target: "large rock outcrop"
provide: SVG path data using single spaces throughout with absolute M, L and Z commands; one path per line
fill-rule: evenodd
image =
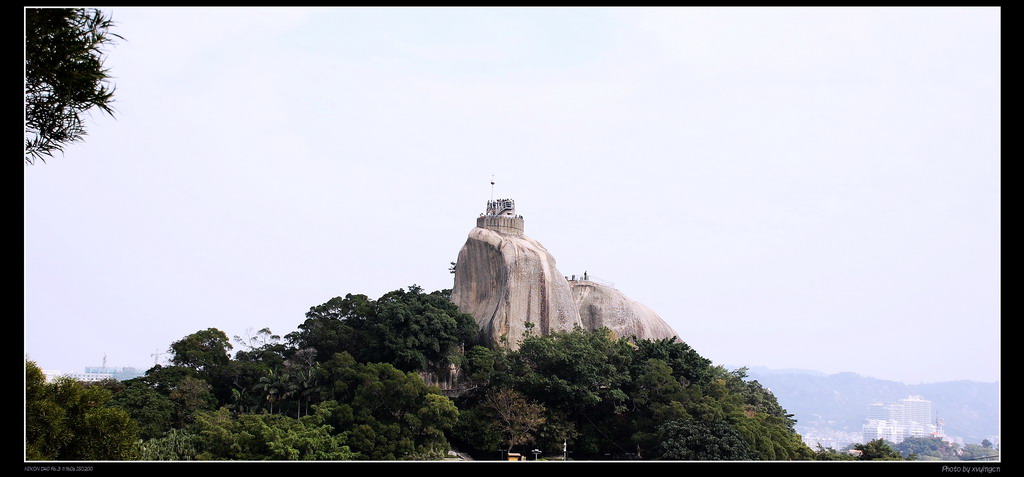
M 507 338 L 507 345 L 514 349 L 525 332 L 527 322 L 533 323 L 535 333 L 546 334 L 557 331 L 570 331 L 576 326 L 582 326 L 572 292 L 568 282 L 555 266 L 555 259 L 540 243 L 523 235 L 504 234 L 487 228 L 476 227 L 470 233 L 466 243 L 459 254 L 455 270 L 455 283 L 451 300 L 463 311 L 476 317 L 485 341 L 491 346 L 502 344 L 502 337 Z
M 526 331 L 526 323 L 533 323 L 534 333 L 544 335 L 560 331 L 570 331 L 577 326 L 591 330 L 607 326 L 619 337 L 635 337 L 639 339 L 659 339 L 678 335 L 657 314 L 647 307 L 628 298 L 616 289 L 587 280 L 569 280 L 557 270 L 554 257 L 538 242 L 524 235 L 523 218 L 515 214 L 514 202 L 508 198 L 488 202 L 487 213 L 480 216 L 460 252 L 456 265 L 452 301 L 464 312 L 474 316 L 481 329 L 483 340 L 490 346 L 508 346 L 515 350 Z
M 603 327 L 611 329 L 617 336 L 624 337 L 635 336 L 642 339 L 659 339 L 677 336 L 676 332 L 656 313 L 648 307 L 627 297 L 616 289 L 593 281 L 581 280 L 570 282 L 583 327 L 591 330 Z

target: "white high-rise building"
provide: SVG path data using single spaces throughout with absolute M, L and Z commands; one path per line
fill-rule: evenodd
M 901 400 L 900 404 L 903 410 L 900 422 L 904 429 L 906 436 L 911 437 L 926 437 L 932 435 L 936 430 L 932 408 L 931 401 L 922 399 L 921 396 L 910 396 Z
M 862 428 L 863 436 L 865 442 L 881 438 L 891 442 L 897 443 L 901 442 L 905 437 L 903 427 L 897 421 L 891 420 L 868 419 Z
M 903 407 L 898 403 L 884 403 L 878 402 L 869 406 L 867 419 L 872 419 L 894 421 L 900 422 L 903 418 Z
M 875 403 L 869 406 L 866 422 L 862 428 L 865 442 L 876 439 L 882 438 L 898 444 L 908 437 L 926 437 L 935 435 L 936 429 L 931 402 L 918 396 L 909 396 L 895 403 Z

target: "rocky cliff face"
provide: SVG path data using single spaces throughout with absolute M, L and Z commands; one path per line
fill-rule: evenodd
M 544 335 L 560 331 L 570 331 L 577 326 L 592 330 L 605 326 L 621 337 L 635 336 L 640 339 L 660 339 L 678 335 L 650 308 L 628 298 L 616 289 L 590 281 L 569 281 L 557 270 L 554 257 L 538 242 L 523 234 L 523 219 L 515 214 L 514 202 L 509 199 L 488 202 L 488 213 L 477 219 L 477 227 L 471 230 L 456 263 L 452 300 L 462 311 L 475 317 L 486 345 L 517 347 L 526 330 L 526 323 L 533 323 L 535 333 Z
M 616 289 L 590 281 L 571 281 L 571 285 L 581 320 L 585 328 L 593 330 L 602 327 L 607 327 L 620 337 L 635 336 L 642 339 L 659 339 L 677 336 L 677 333 L 652 310 L 646 306 L 627 297 Z
M 514 349 L 525 332 L 527 322 L 534 323 L 534 333 L 545 334 L 558 331 L 570 331 L 575 326 L 582 326 L 569 283 L 555 266 L 555 259 L 540 243 L 523 235 L 505 234 L 478 226 L 472 230 L 458 257 L 452 300 L 463 312 L 473 315 L 480 326 L 485 341 L 491 346 L 500 344 L 503 336 L 507 337 L 509 346 Z

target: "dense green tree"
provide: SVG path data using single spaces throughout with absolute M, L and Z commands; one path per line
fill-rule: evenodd
M 779 460 L 812 459 L 813 453 L 793 430 L 793 418 L 779 405 L 773 394 L 755 381 L 745 381 L 744 371 L 732 372 L 713 365 L 685 344 L 672 339 L 654 341 L 615 339 L 607 329 L 592 331 L 578 329 L 573 332 L 524 337 L 518 350 L 491 352 L 494 364 L 487 387 L 493 389 L 510 388 L 545 406 L 544 422 L 531 436 L 544 453 L 560 453 L 563 441 L 569 443 L 577 459 L 656 458 L 665 455 L 688 459 L 701 454 L 700 446 L 722 446 L 715 458 Z M 497 429 L 487 430 L 501 419 L 485 404 L 478 391 L 461 397 L 460 408 L 473 424 L 457 426 L 455 441 L 481 455 L 492 455 L 493 449 L 476 445 L 474 441 L 493 441 Z M 729 428 L 726 441 L 705 440 L 711 429 Z M 476 372 L 468 353 L 461 362 L 468 373 Z M 675 447 L 667 449 L 663 446 L 667 435 L 674 436 Z M 696 446 L 690 454 L 682 453 L 680 442 Z M 667 422 L 677 422 L 676 428 L 659 428 Z M 479 368 L 489 369 L 490 359 L 479 359 L 487 364 Z
M 674 399 L 678 400 L 683 392 L 684 387 L 677 377 L 673 375 L 673 370 L 666 362 L 659 359 L 649 358 L 644 365 L 642 372 L 638 377 L 635 384 L 635 390 L 632 396 L 635 405 L 645 405 L 652 402 L 661 402 Z
M 194 421 L 194 417 L 197 412 L 210 409 L 216 406 L 216 400 L 210 392 L 211 386 L 204 380 L 190 377 L 186 377 L 170 391 L 169 398 L 174 404 L 176 427 L 182 428 Z
M 215 411 L 207 411 L 197 414 L 196 426 L 200 451 L 196 457 L 200 460 L 350 460 L 356 456 L 344 445 L 345 435 L 332 435 L 330 426 L 323 423 L 323 419 L 306 418 L 298 419 L 272 414 L 249 414 L 235 415 L 225 408 Z
M 492 378 L 495 372 L 496 352 L 482 346 L 476 345 L 467 350 L 462 357 L 461 364 L 461 369 L 466 380 L 474 386 L 486 385 Z
M 793 429 L 793 421 L 770 392 L 758 383 L 745 381 L 743 371 L 730 373 L 676 340 L 634 341 L 613 338 L 607 330 L 591 332 L 579 330 L 573 332 L 523 338 L 518 350 L 497 352 L 491 388 L 511 388 L 547 406 L 546 421 L 535 434 L 537 444 L 547 453 L 559 452 L 563 441 L 570 443 L 575 459 L 650 459 L 664 455 L 665 430 L 658 432 L 659 427 L 669 422 L 688 423 L 684 427 L 694 432 L 677 442 L 702 442 L 699 438 L 708 426 L 725 427 L 743 444 L 734 452 L 719 451 L 721 458 L 786 461 L 812 459 L 813 452 Z M 470 396 L 460 399 L 460 407 L 471 412 L 473 419 L 485 418 L 487 410 L 480 400 Z M 459 425 L 456 440 L 462 445 L 481 432 Z M 475 451 L 492 450 L 471 446 Z
M 311 308 L 299 330 L 286 336 L 295 349 L 314 348 L 318 359 L 325 360 L 339 352 L 347 352 L 362 362 L 386 362 L 404 371 L 424 370 L 446 366 L 461 352 L 462 346 L 475 338 L 478 328 L 472 316 L 460 312 L 450 300 L 447 291 L 436 291 L 428 294 L 413 284 L 408 291 L 401 289 L 387 293 L 374 302 L 363 295 L 347 295 L 343 298 L 337 297 L 321 305 Z
M 138 457 L 137 439 L 138 429 L 136 424 L 123 409 L 107 406 L 112 396 L 109 391 L 99 386 L 86 386 L 70 378 L 63 377 L 52 383 L 46 383 L 42 372 L 32 361 L 26 361 L 26 409 L 25 424 L 26 460 L 130 460 Z
M 322 361 L 329 360 L 337 353 L 346 352 L 353 356 L 361 357 L 365 355 L 366 343 L 364 330 L 366 318 L 371 315 L 373 310 L 373 302 L 364 295 L 347 294 L 344 298 L 336 297 L 323 304 L 312 307 L 306 314 L 306 320 L 298 326 L 298 330 L 285 336 L 292 349 L 316 349 L 318 353 L 317 358 Z
M 966 444 L 960 454 L 960 459 L 969 461 L 974 460 L 983 460 L 998 456 L 1000 451 L 992 448 L 987 448 L 982 445 L 976 444 Z
M 483 403 L 484 408 L 493 410 L 494 424 L 500 429 L 504 443 L 508 445 L 506 451 L 510 453 L 514 446 L 529 443 L 535 440 L 534 434 L 545 421 L 545 407 L 537 402 L 531 402 L 520 392 L 510 389 L 503 389 L 492 389 L 488 394 Z
M 309 405 L 314 399 L 319 402 L 324 374 L 319 364 L 316 360 L 317 351 L 311 347 L 293 352 L 291 357 L 283 363 L 281 375 L 285 378 L 282 384 L 283 393 L 281 397 L 287 397 L 293 400 L 294 414 L 298 417 L 308 413 Z
M 187 429 L 172 429 L 163 436 L 149 439 L 140 443 L 140 460 L 151 461 L 188 461 L 195 460 L 198 452 L 197 447 L 199 440 L 197 435 Z
M 496 419 L 493 410 L 481 406 L 471 407 L 462 405 L 459 409 L 459 418 L 452 430 L 452 443 L 457 446 L 460 450 L 471 453 L 475 458 L 482 459 L 493 458 L 497 457 L 496 450 L 502 448 L 502 441 L 503 437 L 499 428 L 495 425 Z
M 826 448 L 819 443 L 816 450 L 813 455 L 812 459 L 818 461 L 850 461 L 857 460 L 856 457 L 846 452 L 839 452 L 830 447 Z
M 793 429 L 795 421 L 778 403 L 774 395 L 756 381 L 746 381 L 746 368 L 730 372 L 720 366 L 716 366 L 711 369 L 711 382 L 704 387 L 705 396 L 702 401 L 710 397 L 713 401 L 707 401 L 708 406 L 716 408 L 713 412 L 723 417 L 743 436 L 750 450 L 756 453 L 758 460 L 771 460 L 780 461 L 813 459 L 814 453 Z
M 286 345 L 281 341 L 281 337 L 275 334 L 268 328 L 263 328 L 254 335 L 248 335 L 244 338 L 236 335 L 233 338 L 243 349 L 236 352 L 235 359 L 238 361 L 252 363 L 261 363 L 271 368 L 283 364 L 284 360 L 284 355 L 288 349 Z
M 195 369 L 179 366 L 167 366 L 157 365 L 147 370 L 145 376 L 135 379 L 140 379 L 145 383 L 153 388 L 162 394 L 167 395 L 179 384 L 187 377 L 197 378 L 199 374 Z
M 417 373 L 404 373 L 388 363 L 358 363 L 348 354 L 342 352 L 323 365 L 326 380 L 333 384 L 326 391 L 333 398 L 316 407 L 331 410 L 328 420 L 336 432 L 348 432 L 347 444 L 364 459 L 379 460 L 430 459 L 442 457 L 449 447 L 446 434 L 455 424 L 459 416 L 459 411 L 451 400 L 439 394 L 437 389 L 427 386 Z
M 749 448 L 742 436 L 724 420 L 707 421 L 696 419 L 668 421 L 657 428 L 657 433 L 660 440 L 659 453 L 654 458 L 665 460 L 691 460 L 706 461 L 729 460 L 753 460 L 757 458 L 757 454 Z
M 109 70 L 103 66 L 103 49 L 120 36 L 110 31 L 113 24 L 109 16 L 97 9 L 27 8 L 25 12 L 25 108 L 26 124 L 25 161 L 29 164 L 53 156 L 54 151 L 63 151 L 67 144 L 80 140 L 86 132 L 81 115 L 94 107 L 112 116 L 113 88 L 108 88 Z
M 779 404 L 776 398 L 769 390 L 765 388 L 756 380 L 747 381 L 747 368 L 743 367 L 731 372 L 727 372 L 724 367 L 718 366 L 713 370 L 713 374 L 724 379 L 727 387 L 731 392 L 739 395 L 748 409 L 754 412 L 767 414 L 786 420 L 788 428 L 792 431 L 796 423 L 792 414 L 787 413 L 783 407 Z
M 114 394 L 110 405 L 124 409 L 128 414 L 139 426 L 139 437 L 143 439 L 150 439 L 163 436 L 172 427 L 175 417 L 175 404 L 170 398 L 160 393 L 141 379 L 137 378 L 125 382 L 124 389 Z
M 85 382 L 82 384 L 88 387 L 96 386 L 105 389 L 114 395 L 122 391 L 126 388 L 127 384 L 124 383 L 113 378 L 105 378 L 98 381 L 92 382 Z
M 701 356 L 687 344 L 680 341 L 675 337 L 665 339 L 653 340 L 639 340 L 635 342 L 636 350 L 635 363 L 642 363 L 651 358 L 662 360 L 672 368 L 674 374 L 685 379 L 684 385 L 690 383 L 701 385 L 708 383 L 713 373 L 711 361 Z
M 443 290 L 427 294 L 421 288 L 412 284 L 407 291 L 401 289 L 387 293 L 376 301 L 373 314 L 367 319 L 367 333 L 370 343 L 368 361 L 387 362 L 404 371 L 424 370 L 450 363 L 453 354 L 460 352 L 462 346 L 475 338 L 479 328 L 472 316 L 461 312 L 448 298 Z
M 904 457 L 911 460 L 915 459 L 919 460 L 959 460 L 956 450 L 951 443 L 943 441 L 940 437 L 909 437 L 892 447 Z
M 759 413 L 748 409 L 741 414 L 734 413 L 728 418 L 731 424 L 745 439 L 750 449 L 757 453 L 757 460 L 787 461 L 792 460 L 810 460 L 814 458 L 814 452 L 804 444 L 800 436 L 791 430 L 786 419 L 764 413 Z
M 900 453 L 894 449 L 892 445 L 883 439 L 876 439 L 863 444 L 859 443 L 854 445 L 855 450 L 862 451 L 859 460 L 904 460 Z
M 232 360 L 227 365 L 215 368 L 212 378 L 212 391 L 218 403 L 237 413 L 256 412 L 265 405 L 264 395 L 259 388 L 260 379 L 273 369 L 262 362 L 257 362 L 241 360 Z
M 193 369 L 201 373 L 208 372 L 213 368 L 225 365 L 230 361 L 229 351 L 233 348 L 225 333 L 215 328 L 209 328 L 191 334 L 178 341 L 172 343 L 169 350 L 172 355 L 171 363 L 175 365 Z
M 614 338 L 608 329 L 589 331 L 578 328 L 570 332 L 539 336 L 531 335 L 523 339 L 518 350 L 497 361 L 493 386 L 512 388 L 545 406 L 550 411 L 546 417 L 550 424 L 545 430 L 546 437 L 540 442 L 541 450 L 549 454 L 561 451 L 561 442 L 554 442 L 549 431 L 559 430 L 572 435 L 576 458 L 606 458 L 609 452 L 620 454 L 634 451 L 629 442 L 629 420 L 625 418 L 629 405 L 629 396 L 624 389 L 632 379 L 628 371 L 634 355 L 632 346 L 627 340 Z
M 535 433 L 537 448 L 542 449 L 544 453 L 553 454 L 560 453 L 564 446 L 568 442 L 575 442 L 581 433 L 577 429 L 575 424 L 568 412 L 557 409 L 546 409 L 543 422 Z
M 633 366 L 634 371 L 640 373 L 625 387 L 630 397 L 630 410 L 627 427 L 632 429 L 631 441 L 641 450 L 641 456 L 647 451 L 656 449 L 661 441 L 655 430 L 662 423 L 675 420 L 688 419 L 692 417 L 687 410 L 687 405 L 691 405 L 701 398 L 700 392 L 695 385 L 684 386 L 685 379 L 675 375 L 672 368 L 664 361 L 650 357 L 642 366 Z
M 547 407 L 577 411 L 606 402 L 612 404 L 623 397 L 614 393 L 630 376 L 621 372 L 632 357 L 631 348 L 625 340 L 613 339 L 609 330 L 605 328 L 592 332 L 577 328 L 571 332 L 529 337 L 523 340 L 518 351 L 510 356 L 506 370 L 497 377 L 499 383 L 506 382 L 512 387 L 541 402 Z

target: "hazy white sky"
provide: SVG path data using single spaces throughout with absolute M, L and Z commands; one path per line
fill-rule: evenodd
M 416 283 L 429 291 L 453 286 L 448 270 L 491 192 L 489 180 L 496 176 L 495 196 L 515 198 L 528 235 L 546 245 L 564 275 L 589 272 L 657 311 L 698 352 L 718 364 L 843 371 L 912 383 L 964 379 L 996 381 L 1000 372 L 1000 9 L 994 8 L 778 8 L 578 9 L 348 8 L 326 9 L 108 8 L 125 40 L 110 48 L 107 63 L 115 77 L 117 120 L 93 113 L 85 140 L 45 163 L 25 167 L 25 353 L 43 368 L 77 372 L 87 365 L 150 367 L 175 339 L 212 326 L 232 335 L 267 327 L 282 335 L 295 330 L 310 307 L 349 292 L 377 296 Z

